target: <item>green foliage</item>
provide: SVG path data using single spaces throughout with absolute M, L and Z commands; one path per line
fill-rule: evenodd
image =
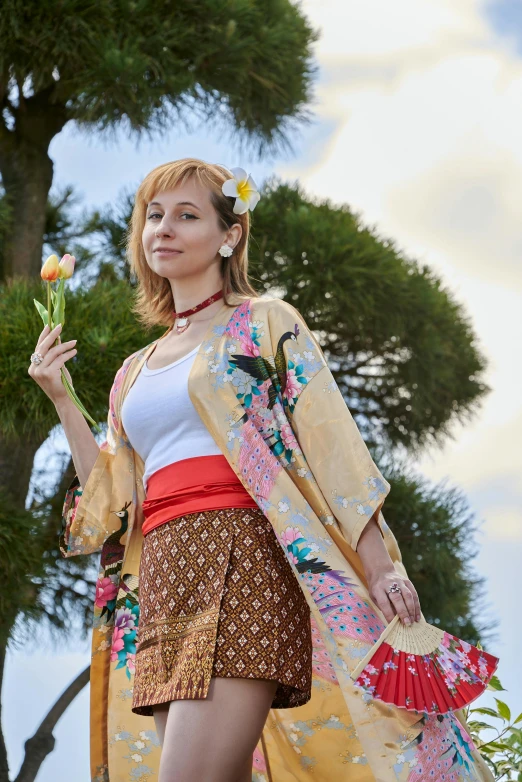
M 38 94 L 40 107 L 47 112 L 64 108 L 66 119 L 74 119 L 78 125 L 100 132 L 122 126 L 140 134 L 158 129 L 170 130 L 174 123 L 186 122 L 189 111 L 217 129 L 233 126 L 241 138 L 250 136 L 258 141 L 260 155 L 274 141 L 287 145 L 289 133 L 297 121 L 309 120 L 304 107 L 310 100 L 311 78 L 315 71 L 311 64 L 311 47 L 318 37 L 297 5 L 288 0 L 200 0 L 188 3 L 177 0 L 106 0 L 102 3 L 87 3 L 76 0 L 25 0 L 4 0 L 0 17 L 1 95 L 9 95 L 25 85 L 28 105 L 32 93 Z
M 494 774 L 496 782 L 522 782 L 522 713 L 513 719 L 508 705 L 502 700 L 495 698 L 496 708 L 486 707 L 466 708 L 465 715 L 471 734 L 472 739 Z M 498 677 L 494 676 L 488 686 L 488 690 L 505 691 Z M 480 718 L 484 716 L 500 721 L 496 725 Z M 495 731 L 497 735 L 490 739 L 484 735 L 490 731 Z M 479 719 L 471 718 L 473 714 L 480 715 Z
M 75 386 L 86 408 L 97 421 L 106 421 L 109 391 L 116 372 L 126 357 L 163 333 L 164 327 L 146 333 L 131 314 L 132 290 L 125 281 L 110 280 L 99 282 L 88 290 L 67 291 L 67 320 L 61 336 L 62 343 L 76 337 L 78 353 L 66 363 Z M 0 287 L 0 434 L 4 437 L 17 439 L 29 432 L 44 440 L 57 422 L 55 407 L 28 374 L 29 358 L 34 349 L 43 325 L 34 308 L 33 298 L 42 299 L 42 280 L 30 281 L 19 278 Z
M 389 449 L 400 444 L 417 456 L 426 446 L 443 445 L 458 420 L 461 424 L 472 417 L 481 399 L 490 391 L 483 378 L 487 363 L 479 350 L 469 316 L 428 266 L 421 266 L 396 249 L 389 239 L 381 238 L 375 229 L 363 225 L 347 206 L 309 198 L 298 184 L 281 184 L 275 176 L 264 184 L 261 200 L 253 214 L 251 252 L 253 272 L 267 289 L 278 288 L 287 301 L 297 307 L 317 334 L 341 390 L 367 443 L 386 442 Z
M 27 509 L 19 507 L 8 492 L 0 487 L 0 558 L 2 577 L 2 588 L 0 592 L 0 648 L 8 644 L 21 647 L 26 643 L 33 644 L 39 633 L 39 628 L 45 625 L 55 639 L 71 632 L 72 626 L 85 635 L 91 623 L 94 592 L 91 558 L 85 557 L 64 560 L 59 553 L 56 526 L 61 498 L 55 498 L 56 487 L 52 487 L 49 495 L 34 501 L 31 508 Z

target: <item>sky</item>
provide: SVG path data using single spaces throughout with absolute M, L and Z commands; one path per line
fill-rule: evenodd
M 249 160 L 246 153 L 238 160 L 232 141 L 202 129 L 193 133 L 173 132 L 138 145 L 121 134 L 116 141 L 102 142 L 68 126 L 51 144 L 50 153 L 55 165 L 55 186 L 74 185 L 84 198 L 85 205 L 101 207 L 116 201 L 123 188 L 134 187 L 156 165 L 188 155 L 248 170 L 259 185 L 274 173 L 286 181 L 298 180 L 309 195 L 347 204 L 384 237 L 390 237 L 405 254 L 433 267 L 472 320 L 477 343 L 489 364 L 484 380 L 492 389 L 472 421 L 456 427 L 444 447 L 426 453 L 414 466 L 435 485 L 444 480 L 464 491 L 479 528 L 474 538 L 480 550 L 473 564 L 476 573 L 486 577 L 485 619 L 497 621 L 497 637 L 486 649 L 500 657 L 498 674 L 507 692 L 499 694 L 517 714 L 522 710 L 522 686 L 515 651 L 522 641 L 516 576 L 522 562 L 522 492 L 520 444 L 522 436 L 521 367 L 516 359 L 522 339 L 522 144 L 522 7 L 519 1 L 439 0 L 304 0 L 299 5 L 322 36 L 313 48 L 320 71 L 315 84 L 312 123 L 295 136 L 293 153 Z M 64 687 L 89 661 L 89 645 L 74 639 L 53 649 L 43 635 L 32 648 L 9 654 L 4 691 L 3 722 L 12 774 L 20 764 L 24 743 Z M 88 782 L 88 688 L 84 690 L 56 727 L 56 749 L 44 762 L 37 782 L 70 782 L 73 767 L 76 782 Z M 488 691 L 475 704 L 492 705 L 494 695 Z

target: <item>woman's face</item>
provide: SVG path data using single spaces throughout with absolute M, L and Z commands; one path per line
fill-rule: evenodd
M 222 261 L 218 251 L 222 244 L 227 243 L 233 248 L 241 238 L 242 229 L 240 224 L 236 224 L 227 230 L 219 226 L 217 214 L 210 200 L 210 194 L 207 188 L 192 179 L 174 189 L 155 194 L 147 206 L 145 224 L 142 235 L 142 242 L 146 259 L 150 268 L 162 277 L 176 279 L 204 274 L 212 263 Z

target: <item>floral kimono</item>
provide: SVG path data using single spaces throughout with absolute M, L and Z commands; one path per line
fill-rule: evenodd
M 297 708 L 271 710 L 253 757 L 252 782 L 294 782 L 298 780 L 368 782 L 493 781 L 492 775 L 472 741 L 462 712 L 434 716 L 384 704 L 353 683 L 350 674 L 382 633 L 387 622 L 371 600 L 356 544 L 366 524 L 374 516 L 397 572 L 406 575 L 397 542 L 380 511 L 390 488 L 374 463 L 329 368 L 320 347 L 298 310 L 282 299 L 235 298 L 232 306 L 223 305 L 210 323 L 191 370 L 188 383 L 189 396 L 205 425 L 242 483 L 270 521 L 310 607 L 313 644 L 312 700 Z M 134 665 L 139 619 L 139 567 L 142 544 L 143 461 L 130 445 L 121 423 L 122 402 L 157 340 L 126 359 L 117 374 L 110 394 L 107 436 L 83 490 L 76 475 L 65 497 L 60 544 L 63 557 L 102 551 L 94 609 L 91 679 L 91 782 L 142 782 L 157 779 L 161 749 L 152 719 L 131 712 Z

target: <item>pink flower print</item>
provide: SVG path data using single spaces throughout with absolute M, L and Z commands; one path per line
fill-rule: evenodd
M 463 650 L 467 653 L 471 650 L 472 646 L 467 642 L 463 641 L 465 640 L 460 640 L 460 645 Z
M 298 442 L 292 429 L 292 428 L 288 422 L 281 426 L 281 437 L 286 449 L 289 449 L 293 451 L 298 448 Z
M 487 664 L 484 657 L 482 656 L 478 659 L 479 673 L 480 678 L 484 679 L 487 677 L 488 673 Z
M 128 653 L 127 656 L 127 666 L 131 674 L 135 674 L 135 653 Z
M 446 632 L 444 632 L 444 635 L 440 643 L 440 646 L 447 648 L 449 648 L 451 639 L 449 634 Z
M 101 608 L 107 605 L 108 602 L 116 597 L 118 590 L 117 586 L 108 576 L 103 578 L 99 578 L 96 584 L 96 590 L 95 605 Z
M 287 527 L 283 532 L 280 537 L 282 543 L 285 546 L 291 545 L 295 541 L 300 538 L 303 537 L 301 531 L 298 527 Z
M 294 369 L 287 369 L 286 384 L 284 393 L 284 397 L 291 402 L 299 395 L 300 388 L 303 386 L 298 382 Z
M 111 651 L 111 662 L 118 660 L 118 652 L 124 648 L 124 642 L 123 640 L 124 630 L 115 626 L 113 633 Z
M 456 649 L 456 653 L 459 659 L 463 666 L 468 667 L 469 667 L 470 663 L 469 657 L 468 656 L 465 652 L 460 650 L 461 649 Z
M 264 757 L 258 749 L 257 746 L 253 754 L 253 767 L 256 771 L 263 772 L 267 771 L 266 762 Z

